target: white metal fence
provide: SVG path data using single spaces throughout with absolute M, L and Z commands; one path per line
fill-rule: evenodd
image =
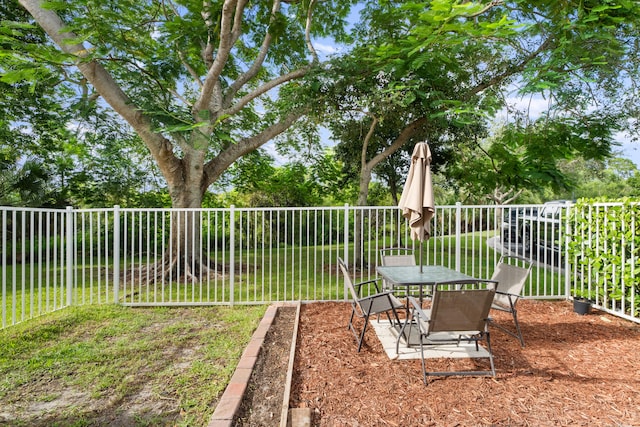
M 633 320 L 638 320 L 638 246 L 629 247 L 640 234 L 636 220 L 637 208 L 625 217 L 625 232 L 615 250 L 625 255 L 618 273 L 615 264 L 611 266 L 616 282 L 616 291 L 625 294 L 624 302 L 609 298 L 612 285 L 608 276 L 590 276 L 583 262 L 589 247 L 574 248 L 570 256 L 568 230 L 575 230 L 576 216 L 571 217 L 572 205 L 556 206 L 552 217 L 543 217 L 544 206 L 438 206 L 432 225 L 432 239 L 423 243 L 412 241 L 405 221 L 396 207 L 232 208 L 224 209 L 77 209 L 55 210 L 3 207 L 0 212 L 2 328 L 73 304 L 116 303 L 131 305 L 207 305 L 257 304 L 281 301 L 345 300 L 347 296 L 337 266 L 336 257 L 343 257 L 360 280 L 375 278 L 380 248 L 408 246 L 422 252 L 422 263 L 444 265 L 476 277 L 490 277 L 501 254 L 511 252 L 533 258 L 536 264 L 524 293 L 528 298 L 570 298 L 572 285 L 592 292 L 598 307 Z M 589 211 L 578 211 L 592 216 L 609 207 L 592 205 Z M 596 234 L 587 228 L 580 232 Z

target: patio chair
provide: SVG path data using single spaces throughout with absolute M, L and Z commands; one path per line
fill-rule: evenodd
M 523 288 L 531 272 L 532 264 L 529 260 L 518 256 L 502 256 L 497 264 L 491 279 L 498 282 L 495 297 L 491 308 L 495 310 L 511 313 L 515 326 L 515 331 L 497 323 L 492 318 L 492 325 L 512 336 L 519 339 L 521 346 L 524 347 L 525 345 L 517 316 L 517 311 L 516 306 L 521 294 Z
M 405 326 L 414 324 L 418 326 L 423 376 L 423 382 L 427 385 L 427 376 L 449 376 L 456 375 L 479 376 L 495 376 L 495 370 L 488 326 L 489 320 L 489 312 L 495 293 L 495 282 L 479 280 L 472 281 L 442 282 L 435 285 L 430 309 L 424 310 L 421 306 L 420 302 L 413 297 L 408 297 L 410 305 L 410 312 L 400 333 L 404 333 Z M 462 341 L 474 342 L 476 352 L 480 352 L 479 341 L 486 341 L 486 352 L 481 352 L 480 357 L 489 358 L 490 370 L 473 370 L 427 371 L 425 359 L 425 346 L 435 349 L 440 346 L 453 344 L 459 347 Z
M 415 257 L 411 248 L 384 248 L 380 250 L 380 262 L 382 266 L 415 266 L 416 262 Z M 383 280 L 383 290 L 391 290 L 395 295 L 399 295 L 395 286 Z M 407 286 L 402 286 L 402 290 L 406 295 L 413 294 Z
M 401 324 L 397 311 L 399 308 L 405 308 L 404 304 L 400 301 L 389 291 L 381 292 L 378 284 L 378 280 L 370 280 L 354 284 L 352 280 L 346 264 L 341 258 L 338 258 L 339 265 L 344 277 L 345 284 L 349 289 L 352 299 L 352 311 L 347 328 L 353 332 L 357 342 L 357 351 L 360 352 L 362 346 L 369 321 L 370 316 L 384 313 L 387 317 L 392 325 L 395 323 L 399 328 Z M 358 332 L 353 321 L 356 315 L 364 320 L 364 324 L 361 331 Z M 367 296 L 362 296 L 362 289 L 364 285 L 373 286 L 375 293 Z M 393 314 L 393 319 L 390 315 Z

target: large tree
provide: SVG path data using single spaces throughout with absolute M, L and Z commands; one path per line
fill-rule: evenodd
M 20 0 L 20 4 L 28 11 L 65 55 L 56 55 L 43 46 L 41 50 L 23 51 L 26 59 L 41 62 L 48 59 L 49 65 L 59 68 L 61 77 L 81 72 L 74 80 L 85 87 L 89 98 L 103 100 L 135 130 L 146 146 L 166 180 L 174 207 L 200 207 L 204 192 L 237 159 L 263 145 L 291 127 L 308 109 L 306 100 L 295 96 L 300 81 L 319 61 L 311 40 L 313 36 L 331 36 L 339 40 L 344 37 L 343 19 L 348 11 L 350 1 L 286 1 L 250 2 L 246 0 L 204 1 L 128 1 L 44 3 L 40 0 Z
M 134 1 L 130 0 L 49 2 L 38 0 L 18 0 L 54 43 L 31 45 L 24 35 L 30 28 L 12 24 L 11 33 L 20 49 L 14 50 L 14 57 L 21 55 L 23 61 L 3 66 L 6 79 L 34 78 L 33 66 L 59 70 L 60 87 L 72 88 L 87 102 L 105 103 L 122 117 L 136 132 L 157 164 L 167 184 L 173 208 L 200 208 L 205 191 L 238 159 L 286 132 L 309 111 L 313 99 L 305 86 L 305 76 L 322 64 L 313 44 L 314 37 L 329 37 L 339 41 L 345 39 L 344 22 L 352 2 L 342 0 L 266 1 L 230 0 L 210 1 L 192 0 Z M 187 223 L 192 216 L 175 217 L 172 235 L 173 247 L 183 247 L 182 260 L 171 258 L 171 264 L 181 262 L 198 267 L 186 274 L 196 274 L 207 265 L 194 260 L 199 255 L 189 251 L 184 230 L 199 230 L 198 224 Z
M 545 2 L 499 0 L 468 2 L 452 0 L 410 1 L 365 1 L 357 36 L 363 42 L 337 67 L 323 67 L 312 42 L 316 35 L 345 40 L 344 19 L 352 2 L 335 0 L 302 0 L 251 2 L 244 0 L 195 1 L 133 1 L 129 0 L 49 2 L 38 0 L 18 0 L 56 45 L 31 43 L 26 36 L 30 28 L 16 24 L 2 34 L 14 38 L 21 47 L 15 51 L 4 79 L 38 78 L 38 66 L 59 71 L 60 87 L 79 87 L 78 95 L 86 102 L 106 103 L 136 131 L 166 179 L 173 207 L 200 207 L 205 191 L 233 162 L 298 125 L 302 117 L 317 112 L 333 86 L 333 93 L 348 100 L 348 110 L 361 112 L 373 135 L 362 140 L 364 172 L 370 173 L 374 166 L 405 145 L 414 143 L 438 117 L 457 126 L 472 122 L 478 115 L 490 114 L 502 105 L 500 95 L 507 85 L 520 82 L 523 91 L 553 93 L 557 100 L 583 109 L 593 97 L 591 89 L 612 100 L 620 93 L 620 77 L 637 78 L 637 25 L 639 17 L 638 4 L 627 0 Z M 403 121 L 395 137 L 387 138 L 376 153 L 365 149 L 377 136 L 378 124 L 398 115 Z M 174 246 L 183 246 L 184 236 L 173 234 Z M 192 229 L 192 225 L 176 222 L 181 230 Z M 455 145 L 456 141 L 445 137 L 442 143 Z M 352 91 L 362 81 L 368 86 Z
M 320 65 L 312 41 L 313 36 L 330 36 L 337 40 L 345 39 L 343 22 L 352 2 L 306 1 L 133 2 L 129 1 L 46 3 L 36 0 L 19 0 L 65 55 L 57 55 L 37 40 L 21 39 L 28 65 L 47 63 L 60 71 L 61 80 L 80 84 L 84 98 L 93 102 L 101 97 L 137 131 L 165 177 L 175 207 L 199 207 L 204 192 L 234 161 L 284 132 L 311 109 L 308 101 L 322 85 L 307 85 L 304 98 L 299 97 L 300 81 Z M 609 98 L 618 93 L 621 76 L 631 81 L 637 76 L 637 37 L 638 5 L 630 1 L 584 2 L 477 1 L 433 0 L 429 1 L 366 1 L 357 30 L 358 46 L 343 61 L 334 87 L 349 111 L 358 111 L 370 130 L 360 139 L 362 175 L 359 203 L 366 203 L 366 189 L 371 171 L 395 151 L 421 137 L 437 116 L 468 121 L 472 115 L 491 114 L 501 104 L 500 93 L 506 86 L 518 81 L 525 92 L 551 92 L 561 101 L 584 107 L 593 97 L 593 87 Z M 370 149 L 377 128 L 391 117 L 403 117 L 396 136 L 375 150 Z M 7 75 L 39 77 L 16 65 Z M 14 33 L 28 29 L 15 26 Z
M 481 133 L 481 125 L 507 104 L 505 93 L 510 90 L 523 95 L 539 95 L 553 100 L 554 115 L 560 111 L 573 118 L 574 132 L 585 131 L 585 124 L 601 125 L 587 115 L 595 109 L 606 107 L 608 116 L 616 114 L 619 119 L 637 114 L 635 82 L 638 78 L 638 24 L 640 20 L 640 5 L 625 0 L 546 2 L 519 1 L 461 2 L 453 0 L 367 2 L 358 30 L 358 40 L 362 43 L 351 60 L 362 65 L 338 81 L 335 98 L 349 119 L 356 117 L 364 131 L 356 144 L 352 135 L 341 140 L 342 145 L 361 148 L 352 161 L 360 167 L 360 189 L 359 204 L 366 204 L 366 191 L 372 170 L 396 151 L 423 138 L 436 145 L 444 144 L 453 150 L 473 149 L 477 142 L 472 127 L 462 132 L 471 138 L 461 138 L 450 132 L 475 123 Z M 537 138 L 524 139 L 519 143 L 537 145 L 528 149 L 547 159 L 547 163 L 563 159 L 568 150 L 554 150 L 555 141 Z M 596 151 L 601 157 L 610 153 L 610 138 L 600 147 L 601 140 L 586 141 L 586 150 Z M 435 136 L 426 130 L 444 119 L 446 123 Z M 383 125 L 392 116 L 396 135 L 390 135 Z M 459 170 L 473 173 L 474 169 L 461 164 Z M 547 178 L 558 170 L 554 165 Z M 356 149 L 348 148 L 344 152 L 356 153 Z M 599 130 L 586 129 L 588 134 Z

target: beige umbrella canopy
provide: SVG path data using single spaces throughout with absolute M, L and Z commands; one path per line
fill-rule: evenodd
M 421 142 L 416 144 L 412 156 L 412 160 L 404 188 L 398 206 L 402 211 L 402 215 L 409 221 L 410 231 L 410 235 L 413 240 L 425 241 L 429 239 L 431 235 L 430 221 L 434 215 L 435 209 L 430 168 L 431 160 L 431 154 L 429 146 L 426 142 Z M 420 250 L 420 264 L 422 267 L 422 250 Z

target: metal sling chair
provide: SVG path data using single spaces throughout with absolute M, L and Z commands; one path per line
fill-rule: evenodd
M 450 376 L 454 375 L 495 376 L 495 370 L 488 326 L 489 320 L 488 315 L 495 292 L 495 282 L 482 280 L 468 280 L 470 281 L 442 282 L 434 286 L 432 302 L 430 310 L 423 310 L 420 303 L 413 297 L 408 297 L 410 305 L 410 312 L 403 326 L 401 333 L 408 324 L 417 324 L 420 336 L 420 344 L 423 378 L 423 382 L 427 385 L 427 376 Z M 425 359 L 425 345 L 434 347 L 445 344 L 455 344 L 459 346 L 462 340 L 475 342 L 476 351 L 479 351 L 479 341 L 486 341 L 486 353 L 480 357 L 488 358 L 490 363 L 490 370 L 479 370 L 447 371 L 441 372 L 427 371 Z
M 358 345 L 357 351 L 360 352 L 364 339 L 370 316 L 385 313 L 391 324 L 395 321 L 399 328 L 401 322 L 398 316 L 397 309 L 405 308 L 404 304 L 395 297 L 390 291 L 380 292 L 378 284 L 378 280 L 370 280 L 354 284 L 352 280 L 346 264 L 341 258 L 338 258 L 339 265 L 344 277 L 345 284 L 349 289 L 352 299 L 352 310 L 347 329 L 351 330 L 355 337 Z M 357 331 L 353 321 L 356 314 L 365 321 L 360 333 Z M 361 292 L 363 285 L 369 285 L 374 287 L 376 292 L 367 296 L 362 296 Z M 390 314 L 390 311 L 393 315 L 393 320 Z
M 411 248 L 384 248 L 380 250 L 380 262 L 382 266 L 417 266 L 415 257 Z M 395 295 L 399 295 L 393 284 L 390 284 L 383 280 L 383 290 L 388 290 L 393 291 Z M 408 287 L 401 286 L 408 296 L 410 292 Z M 414 294 L 418 295 L 418 291 Z
M 515 331 L 497 323 L 492 319 L 492 325 L 512 336 L 518 338 L 522 347 L 526 346 L 525 345 L 517 316 L 517 312 L 516 305 L 520 297 L 523 288 L 530 274 L 532 267 L 532 263 L 527 259 L 517 256 L 502 256 L 497 264 L 493 274 L 491 280 L 498 282 L 496 293 L 491 309 L 511 313 L 515 326 Z

